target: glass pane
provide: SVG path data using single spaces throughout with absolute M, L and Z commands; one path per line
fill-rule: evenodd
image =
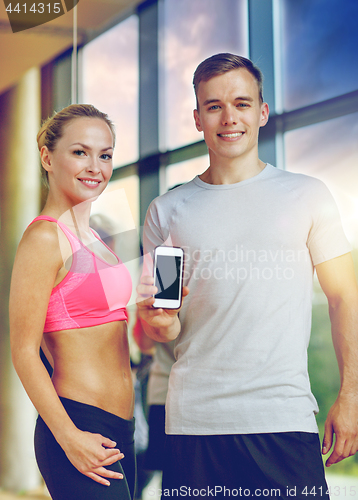
M 135 260 L 138 266 L 139 250 L 139 240 L 138 236 L 139 218 L 139 180 L 137 175 L 133 175 L 125 178 L 110 182 L 106 189 L 98 199 L 92 204 L 91 217 L 91 227 L 97 231 L 103 239 L 107 238 L 106 243 L 112 246 L 123 262 L 126 262 Z
M 209 166 L 210 161 L 209 159 L 209 155 L 205 155 L 200 157 L 181 162 L 168 166 L 166 170 L 166 189 L 169 189 L 179 184 L 185 183 L 190 181 L 197 175 L 199 175 L 205 171 Z
M 160 128 L 161 146 L 165 149 L 173 149 L 202 139 L 202 135 L 194 127 L 193 112 L 195 101 L 192 83 L 193 74 L 198 64 L 207 57 L 220 52 L 233 52 L 247 57 L 247 0 L 165 0 L 163 14 L 164 30 L 162 53 L 164 54 L 161 71 L 161 78 L 163 85 L 161 107 L 161 121 Z
M 341 215 L 344 228 L 347 236 L 354 246 L 358 249 L 358 226 L 357 222 L 358 212 L 358 148 L 357 144 L 358 130 L 358 112 L 349 115 L 285 133 L 286 166 L 288 170 L 314 176 L 322 180 L 328 187 L 332 193 L 338 205 Z
M 353 256 L 358 271 L 358 168 L 358 148 L 357 144 L 358 128 L 358 112 L 347 116 L 285 133 L 286 166 L 289 171 L 310 175 L 320 179 L 328 186 L 337 202 L 346 234 L 353 246 Z M 312 333 L 308 354 L 310 375 L 313 392 L 318 402 L 320 409 L 317 419 L 322 437 L 324 422 L 330 407 L 336 399 L 339 388 L 339 374 L 330 333 L 331 327 L 329 317 L 327 300 L 316 279 L 314 289 L 313 300 Z M 357 459 L 351 457 L 334 466 L 335 472 L 339 473 L 352 473 L 356 464 Z
M 357 28 L 358 10 L 358 2 L 354 0 L 281 0 L 283 19 L 283 52 L 284 104 L 286 109 L 293 109 L 340 95 L 358 89 L 358 32 Z
M 117 141 L 114 156 L 114 167 L 134 162 L 138 157 L 138 90 L 139 80 L 138 57 L 138 16 L 132 16 L 127 19 L 86 45 L 82 50 L 83 68 L 82 78 L 83 82 L 83 102 L 92 104 L 102 111 L 107 113 L 116 126 Z

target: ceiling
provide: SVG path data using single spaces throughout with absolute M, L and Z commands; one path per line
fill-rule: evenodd
M 0 94 L 16 83 L 28 69 L 34 66 L 41 66 L 54 58 L 72 46 L 73 26 L 73 11 L 67 12 L 63 15 L 51 21 L 36 27 L 15 33 L 12 32 L 5 8 L 4 2 L 0 0 Z M 80 0 L 77 6 L 78 44 L 92 38 L 120 20 L 144 0 Z M 62 0 L 63 7 L 65 2 Z

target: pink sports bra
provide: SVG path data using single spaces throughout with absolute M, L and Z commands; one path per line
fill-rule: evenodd
M 65 224 L 49 216 L 38 216 L 31 223 L 41 220 L 56 222 L 68 239 L 72 249 L 72 263 L 70 269 L 64 279 L 52 289 L 44 329 L 44 333 L 70 329 L 88 327 L 116 321 L 127 320 L 126 306 L 130 298 L 132 290 L 132 284 L 129 272 L 125 266 L 108 246 L 94 233 L 94 235 L 118 258 L 118 264 L 114 265 L 109 264 L 97 256 L 84 245 Z

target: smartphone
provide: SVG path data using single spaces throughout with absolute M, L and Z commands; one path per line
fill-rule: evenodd
M 173 309 L 177 309 L 181 306 L 182 296 L 182 289 L 184 253 L 181 247 L 157 246 L 154 251 L 154 283 L 158 290 L 157 294 L 154 295 L 155 299 L 153 307 L 158 308 Z

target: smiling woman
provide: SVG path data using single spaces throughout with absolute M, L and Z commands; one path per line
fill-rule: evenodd
M 41 148 L 41 157 L 43 169 L 47 172 L 48 179 L 51 187 L 50 196 L 58 196 L 58 189 L 69 196 L 68 189 L 73 187 L 77 192 L 77 198 L 73 199 L 74 204 L 81 203 L 82 197 L 95 196 L 100 194 L 107 185 L 112 172 L 113 138 L 107 124 L 99 118 L 92 118 L 84 117 L 80 119 L 73 120 L 65 127 L 63 136 L 58 141 L 54 150 L 50 151 L 46 145 Z M 81 184 L 87 191 L 82 191 L 78 189 Z M 74 191 L 72 196 L 76 196 Z
M 101 120 L 108 125 L 112 135 L 112 143 L 110 147 L 113 151 L 115 144 L 115 131 L 113 123 L 111 122 L 106 114 L 99 111 L 94 106 L 86 105 L 77 105 L 65 108 L 59 113 L 57 113 L 51 118 L 44 122 L 37 136 L 38 146 L 40 153 L 44 145 L 49 152 L 54 152 L 57 144 L 63 135 L 66 124 L 67 125 L 76 118 L 96 118 Z M 43 166 L 42 174 L 47 184 L 48 176 L 47 170 Z M 77 154 L 81 152 L 78 150 Z
M 13 362 L 21 381 L 39 414 L 35 434 L 35 448 L 37 461 L 53 500 L 104 499 L 128 499 L 133 495 L 135 472 L 133 437 L 134 429 L 133 412 L 134 398 L 129 358 L 126 306 L 131 294 L 131 277 L 125 266 L 89 226 L 91 203 L 103 192 L 112 174 L 112 160 L 115 136 L 113 126 L 107 115 L 90 105 L 71 105 L 58 113 L 44 124 L 38 135 L 38 143 L 43 171 L 49 186 L 48 198 L 41 214 L 27 228 L 19 245 L 13 270 L 10 297 L 10 331 Z M 53 367 L 53 375 L 51 380 L 39 356 L 40 344 Z

